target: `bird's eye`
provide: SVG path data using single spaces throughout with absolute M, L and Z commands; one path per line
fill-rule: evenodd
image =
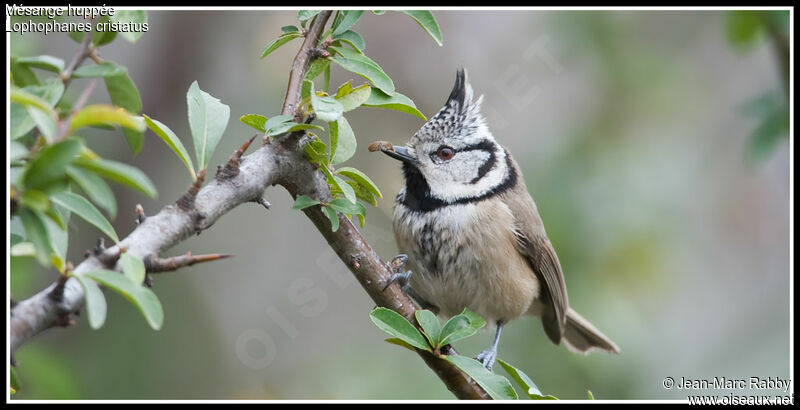
M 455 150 L 452 148 L 447 146 L 443 146 L 438 149 L 437 154 L 438 157 L 443 160 L 449 160 L 453 158 L 455 154 Z

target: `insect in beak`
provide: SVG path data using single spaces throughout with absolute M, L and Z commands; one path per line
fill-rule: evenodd
M 394 146 L 390 143 L 383 141 L 377 141 L 369 145 L 369 150 L 373 152 L 379 150 L 385 154 L 393 158 L 412 165 L 416 167 L 419 163 L 416 157 L 411 155 L 405 146 Z

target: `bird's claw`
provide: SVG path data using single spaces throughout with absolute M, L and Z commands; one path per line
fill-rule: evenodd
M 400 254 L 393 258 L 389 265 L 394 273 L 384 287 L 383 292 L 390 286 L 395 283 L 399 283 L 402 289 L 406 291 L 412 272 L 410 271 L 403 271 L 408 258 L 407 254 Z
M 400 254 L 395 256 L 390 263 L 393 272 L 398 273 L 402 273 L 405 265 L 408 259 L 408 255 L 404 254 Z
M 395 283 L 399 284 L 403 293 L 415 300 L 424 309 L 430 310 L 436 314 L 438 314 L 439 308 L 436 306 L 428 302 L 411 287 L 409 282 L 412 275 L 412 271 L 403 271 L 408 258 L 407 254 L 401 254 L 394 257 L 390 263 L 391 270 L 394 272 L 391 277 L 386 283 L 383 289 L 384 292 L 390 286 Z
M 402 290 L 407 291 L 409 285 L 409 280 L 412 274 L 412 271 L 405 271 L 407 272 L 394 273 L 390 279 L 384 287 L 383 290 L 384 291 L 390 286 L 395 283 L 399 283 Z
M 497 353 L 496 349 L 489 348 L 483 351 L 477 355 L 475 359 L 482 363 L 487 370 L 492 371 L 493 365 L 495 364 L 497 357 Z

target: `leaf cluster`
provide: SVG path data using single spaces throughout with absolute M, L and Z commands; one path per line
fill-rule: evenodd
M 370 318 L 377 327 L 392 337 L 385 341 L 413 350 L 418 349 L 427 351 L 457 367 L 474 380 L 495 400 L 515 400 L 520 397 L 507 378 L 491 372 L 475 359 L 457 354 L 442 354 L 445 346 L 472 336 L 486 325 L 486 320 L 468 309 L 449 319 L 443 325 L 434 313 L 428 310 L 415 310 L 415 317 L 419 328 L 391 309 L 380 307 L 370 312 Z M 524 397 L 534 400 L 551 400 L 556 398 L 549 395 L 543 395 L 530 377 L 520 370 L 504 361 L 497 359 L 508 375 L 524 390 Z

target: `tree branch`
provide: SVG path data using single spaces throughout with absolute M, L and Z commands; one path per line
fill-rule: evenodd
M 296 120 L 301 120 L 302 115 L 297 108 L 301 97 L 301 87 L 308 65 L 312 59 L 311 51 L 315 48 L 320 39 L 321 34 L 327 21 L 332 13 L 330 10 L 325 10 L 315 16 L 306 33 L 306 36 L 298 52 L 293 61 L 287 90 L 281 115 L 294 115 Z
M 218 173 L 217 178 L 201 189 L 200 183 L 193 184 L 177 203 L 168 205 L 155 215 L 145 217 L 143 211 L 137 208 L 137 227 L 117 245 L 97 251 L 73 269 L 74 273 L 106 268 L 111 264 L 116 265 L 121 250 L 144 259 L 153 271 L 158 267 L 178 267 L 191 264 L 194 257 L 184 256 L 159 260 L 157 255 L 192 235 L 208 228 L 220 217 L 235 207 L 246 202 L 264 203 L 262 196 L 268 186 L 280 184 L 294 197 L 305 195 L 327 202 L 333 198 L 323 174 L 304 157 L 302 147 L 304 140 L 295 135 L 287 134 L 273 144 L 268 143 L 250 155 L 242 157 L 238 149 L 229 165 L 239 165 L 238 173 L 231 169 Z M 384 287 L 392 273 L 390 267 L 379 257 L 352 223 L 344 215 L 339 215 L 340 227 L 336 232 L 331 231 L 330 222 L 318 207 L 310 207 L 303 211 L 376 304 L 396 311 L 414 323 L 415 304 L 396 286 Z M 33 296 L 14 305 L 11 310 L 11 353 L 43 330 L 68 323 L 68 315 L 79 310 L 84 305 L 84 294 L 77 280 L 71 278 L 55 284 Z M 311 22 L 304 41 L 293 62 L 282 113 L 295 116 L 296 121 L 304 122 L 304 113 L 299 109 L 300 88 L 308 66 L 315 57 L 312 53 L 333 11 L 323 11 Z M 478 384 L 448 362 L 422 350 L 416 351 L 456 397 L 463 399 L 486 399 L 488 395 Z M 57 287 L 59 298 L 51 297 Z
M 318 207 L 305 208 L 304 213 L 312 221 L 331 247 L 377 305 L 389 308 L 401 314 L 413 323 L 417 323 L 413 312 L 417 309 L 412 301 L 400 290 L 399 286 L 391 286 L 384 291 L 384 285 L 390 278 L 392 273 L 390 268 L 375 252 L 349 219 L 339 213 L 339 228 L 335 233 L 331 229 L 330 222 Z M 311 61 L 315 58 L 313 52 L 331 11 L 322 11 L 315 19 L 309 28 L 307 36 L 293 63 L 282 114 L 295 116 L 296 121 L 303 121 L 303 114 L 297 104 L 300 98 L 302 80 Z M 445 384 L 450 391 L 460 399 L 485 399 L 490 397 L 477 383 L 448 362 L 437 357 L 428 352 L 417 349 L 417 353 Z M 299 195 L 306 195 L 328 203 L 332 199 L 330 191 L 323 174 L 300 155 L 296 163 L 305 165 L 306 170 L 288 175 L 286 179 L 279 181 L 295 199 Z M 296 152 L 302 153 L 302 146 L 294 147 Z
M 79 67 L 82 62 L 94 52 L 94 48 L 91 43 L 92 33 L 90 32 L 85 34 L 79 49 L 73 57 L 70 63 L 62 72 L 60 76 L 65 88 L 68 86 L 72 79 L 73 72 Z M 90 24 L 94 24 L 93 20 Z
M 284 153 L 280 152 L 270 145 L 266 145 L 253 153 L 241 158 L 241 168 L 238 176 L 224 180 L 214 180 L 200 190 L 196 195 L 193 209 L 183 210 L 176 204 L 167 205 L 159 213 L 147 217 L 125 238 L 118 244 L 90 255 L 72 271 L 76 274 L 98 269 L 106 269 L 109 256 L 118 256 L 121 249 L 144 260 L 170 248 L 181 241 L 196 233 L 209 228 L 220 217 L 240 204 L 258 200 L 266 189 L 280 179 L 282 173 L 290 169 Z M 64 316 L 78 311 L 84 305 L 84 293 L 77 280 L 71 278 L 64 282 L 60 300 L 55 300 L 51 295 L 57 284 L 52 285 L 35 295 L 16 304 L 10 312 L 10 342 L 12 354 L 23 344 L 44 330 L 58 325 Z

